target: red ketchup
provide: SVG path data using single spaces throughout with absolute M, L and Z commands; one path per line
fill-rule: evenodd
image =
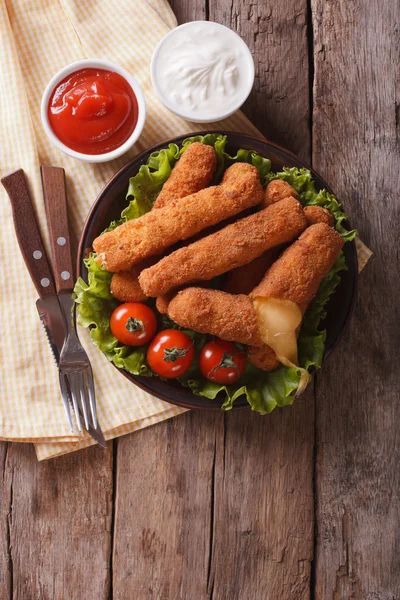
M 80 153 L 96 155 L 109 152 L 119 147 L 128 139 L 135 129 L 138 117 L 138 105 L 136 97 L 131 87 L 124 77 L 114 72 L 102 69 L 88 68 L 71 73 L 57 85 L 50 98 L 48 108 L 48 116 L 51 128 L 60 141 L 68 147 Z

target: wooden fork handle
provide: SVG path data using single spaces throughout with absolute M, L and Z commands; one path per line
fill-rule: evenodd
M 65 179 L 65 172 L 63 168 L 48 166 L 41 166 L 41 172 L 43 192 L 52 253 L 52 261 L 57 292 L 72 292 L 74 279 L 73 272 L 69 232 L 67 210 L 67 201 Z
M 41 298 L 55 294 L 55 290 L 52 271 L 44 247 L 38 224 L 31 199 L 24 171 L 20 169 L 2 178 L 1 181 L 8 194 L 11 204 L 15 230 L 19 246 L 30 275 L 38 293 Z

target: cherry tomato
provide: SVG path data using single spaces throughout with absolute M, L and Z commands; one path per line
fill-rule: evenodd
M 157 329 L 157 322 L 155 314 L 149 307 L 141 303 L 126 303 L 117 307 L 111 315 L 110 326 L 113 335 L 123 344 L 131 346 L 138 346 L 148 343 L 154 336 Z
M 154 338 L 149 346 L 147 353 L 147 360 L 150 367 L 154 371 L 159 375 L 168 379 L 177 378 L 184 374 L 189 368 L 192 362 L 194 355 L 194 348 L 193 341 L 184 333 L 178 330 L 168 329 L 159 332 Z
M 234 383 L 240 378 L 244 371 L 246 363 L 246 358 L 244 352 L 234 343 L 217 339 L 208 343 L 202 348 L 199 359 L 199 365 L 203 376 L 210 380 L 224 385 Z

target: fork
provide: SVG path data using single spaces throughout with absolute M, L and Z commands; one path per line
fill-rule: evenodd
M 63 396 L 68 397 L 69 392 L 72 400 L 78 430 L 82 432 L 82 425 L 80 412 L 82 411 L 84 420 L 85 429 L 89 431 L 90 426 L 89 411 L 88 406 L 89 404 L 93 428 L 98 429 L 94 389 L 93 375 L 89 359 L 86 352 L 78 339 L 73 322 L 74 301 L 71 295 L 62 293 L 58 295 L 60 303 L 66 318 L 67 336 L 63 345 L 60 357 L 59 370 L 60 385 Z
M 77 428 L 82 433 L 83 426 L 99 444 L 106 446 L 105 440 L 97 420 L 94 383 L 92 371 L 88 355 L 81 344 L 76 333 L 74 321 L 73 274 L 67 211 L 67 204 L 64 169 L 55 167 L 41 166 L 41 173 L 44 199 L 52 253 L 54 276 L 59 301 L 64 315 L 67 334 L 60 355 L 59 372 L 60 388 L 66 405 L 70 405 L 71 400 Z

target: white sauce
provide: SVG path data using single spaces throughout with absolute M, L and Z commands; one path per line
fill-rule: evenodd
M 151 72 L 153 85 L 162 102 L 172 111 L 189 120 L 200 122 L 215 121 L 225 118 L 237 110 L 244 102 L 251 90 L 254 79 L 254 63 L 249 49 L 238 35 L 226 27 L 216 23 L 196 21 L 178 27 L 165 36 L 157 47 L 152 59 Z

